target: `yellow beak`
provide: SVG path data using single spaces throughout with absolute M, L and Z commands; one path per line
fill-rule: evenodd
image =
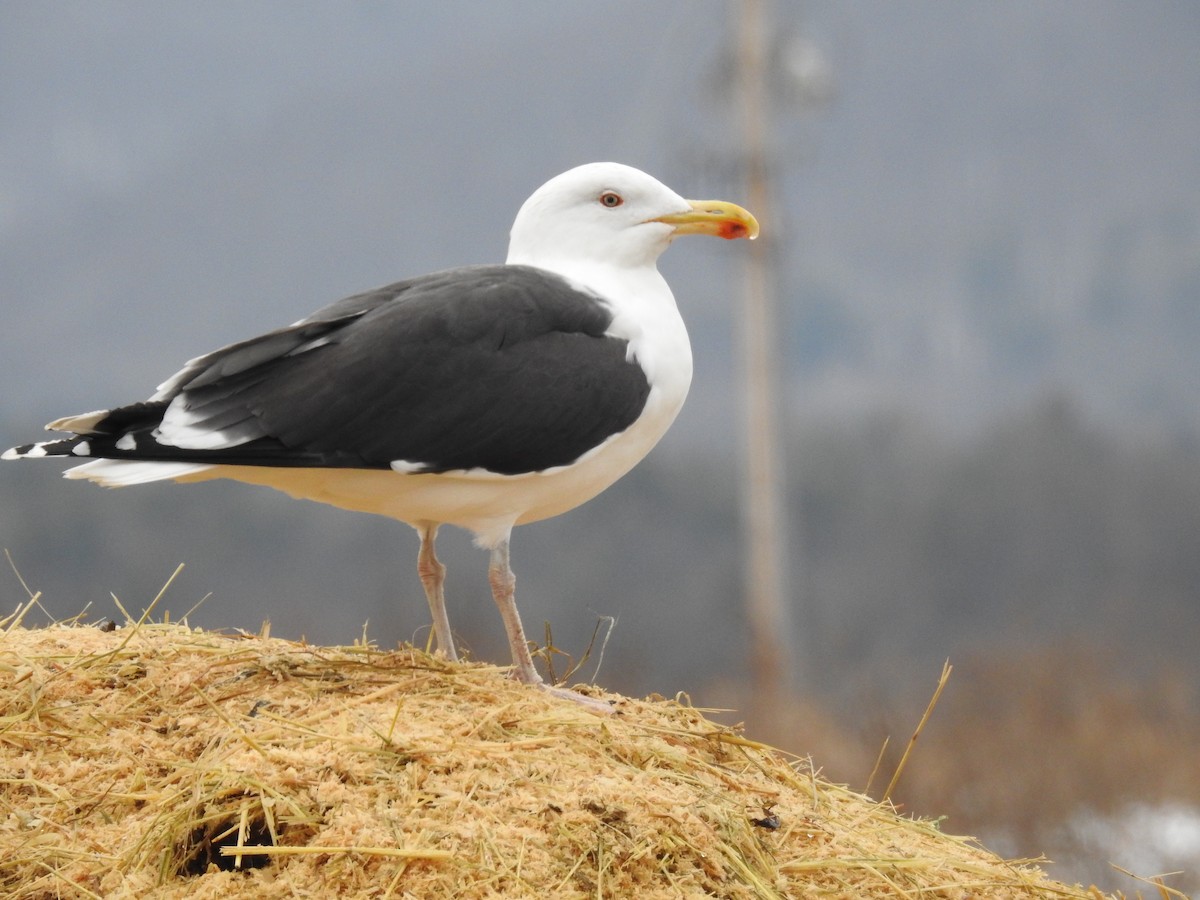
M 753 240 L 759 235 L 759 225 L 753 215 L 743 208 L 735 204 L 723 201 L 689 201 L 691 211 L 668 215 L 649 220 L 675 226 L 675 234 L 704 234 L 729 239 L 745 238 Z

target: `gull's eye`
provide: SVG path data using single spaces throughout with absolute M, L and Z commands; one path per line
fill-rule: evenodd
M 606 191 L 600 195 L 599 200 L 602 205 L 608 208 L 613 208 L 618 207 L 623 204 L 624 200 L 620 195 L 612 191 Z

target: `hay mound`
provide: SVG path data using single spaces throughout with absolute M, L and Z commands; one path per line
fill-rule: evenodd
M 409 648 L 385 653 L 372 646 L 319 647 L 259 636 L 216 634 L 178 625 L 147 624 L 112 630 L 81 626 L 26 629 L 15 624 L 0 633 L 0 895 L 13 898 L 578 897 L 1099 897 L 1099 893 L 1050 882 L 1034 867 L 1004 861 L 973 844 L 821 780 L 808 769 L 678 703 L 605 695 L 617 712 L 605 718 L 508 680 L 501 668 L 448 663 Z

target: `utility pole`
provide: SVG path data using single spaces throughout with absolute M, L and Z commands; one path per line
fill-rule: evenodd
M 743 411 L 743 454 L 741 519 L 744 577 L 743 591 L 749 629 L 752 687 L 757 704 L 766 712 L 792 688 L 797 662 L 786 585 L 786 483 L 782 469 L 779 429 L 777 338 L 777 305 L 772 268 L 772 198 L 770 147 L 771 98 L 768 48 L 772 41 L 767 0 L 743 0 L 732 8 L 736 19 L 736 97 L 741 116 L 742 173 L 745 181 L 746 205 L 764 223 L 761 237 L 749 246 L 744 270 L 739 337 Z

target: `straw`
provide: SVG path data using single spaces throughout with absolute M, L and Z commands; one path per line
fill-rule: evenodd
M 712 721 L 682 700 L 638 700 L 605 693 L 616 713 L 601 718 L 569 702 L 515 683 L 497 666 L 451 663 L 407 646 L 388 652 L 365 642 L 343 647 L 320 647 L 259 635 L 216 633 L 148 620 L 148 611 L 114 632 L 72 623 L 31 630 L 11 621 L 0 639 L 0 895 L 21 900 L 55 897 L 158 898 L 391 897 L 720 898 L 1100 898 L 1100 892 L 1050 881 L 1031 861 L 1005 861 L 968 838 L 954 836 L 818 777 L 807 759 L 794 758 Z

